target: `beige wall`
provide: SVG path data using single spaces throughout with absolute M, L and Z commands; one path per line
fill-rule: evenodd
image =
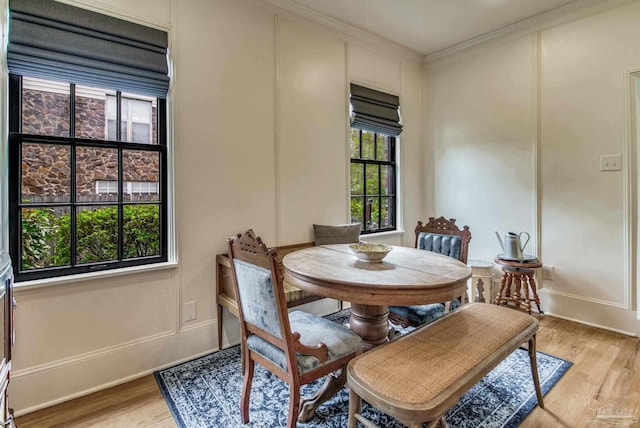
M 409 232 L 387 235 L 379 239 L 396 244 L 413 243 L 411 229 L 422 208 L 422 98 L 423 70 L 420 56 L 400 48 L 392 49 L 326 28 L 252 0 L 167 0 L 163 1 L 77 0 L 77 4 L 169 30 L 173 78 L 170 96 L 172 105 L 176 234 L 179 263 L 175 268 L 34 288 L 17 288 L 16 337 L 10 393 L 12 406 L 19 414 L 90 392 L 214 350 L 217 346 L 215 304 L 215 254 L 226 251 L 226 238 L 251 226 L 271 246 L 312 240 L 312 223 L 342 223 L 348 221 L 348 84 L 351 79 L 400 96 L 405 127 L 400 144 L 403 222 L 409 225 Z M 197 321 L 181 322 L 183 303 L 197 301 Z M 230 316 L 225 325 L 225 342 L 238 342 L 237 322 Z M 311 310 L 328 312 L 337 308 L 327 301 Z
M 555 280 L 541 283 L 543 308 L 547 313 L 636 335 L 640 333 L 635 307 L 635 253 L 632 249 L 635 196 L 629 187 L 636 159 L 629 158 L 632 152 L 629 72 L 640 69 L 640 48 L 637 41 L 640 36 L 640 4 L 635 2 L 621 7 L 580 17 L 553 17 L 556 23 L 547 29 L 541 21 L 536 29 L 502 37 L 428 62 L 425 73 L 426 131 L 425 135 L 427 183 L 426 211 L 458 218 L 460 223 L 470 225 L 473 236 L 468 257 L 492 260 L 501 250 L 492 232 L 527 231 L 534 236 L 526 252 L 539 255 L 544 263 L 555 267 Z M 605 172 L 599 171 L 599 155 L 622 154 L 623 171 Z

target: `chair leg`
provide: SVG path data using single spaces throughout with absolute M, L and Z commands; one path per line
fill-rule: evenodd
M 362 400 L 350 387 L 349 392 L 349 407 L 348 424 L 348 428 L 356 428 L 357 422 L 355 415 L 361 413 Z
M 297 421 L 300 411 L 300 391 L 299 386 L 289 384 L 290 395 L 289 408 L 287 422 L 287 428 L 296 428 Z
M 222 306 L 218 304 L 217 307 L 217 319 L 218 341 L 218 350 L 222 350 L 222 339 L 223 341 L 222 334 L 223 331 L 222 326 L 223 318 L 223 313 Z
M 249 358 L 245 358 L 248 360 L 243 362 L 245 367 L 241 401 L 241 417 L 243 424 L 249 423 L 249 405 L 252 382 L 253 377 L 254 373 L 254 361 Z M 248 352 L 244 352 L 245 357 L 249 355 Z
M 544 408 L 543 396 L 541 390 L 539 379 L 537 366 L 536 349 L 536 337 L 537 336 L 533 335 L 528 344 L 528 352 L 530 361 L 532 376 L 536 392 L 537 399 L 539 408 Z

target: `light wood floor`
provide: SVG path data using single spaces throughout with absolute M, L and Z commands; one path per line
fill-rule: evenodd
M 609 402 L 633 413 L 633 419 L 640 422 L 640 343 L 638 339 L 546 316 L 541 319 L 541 327 L 538 334 L 538 350 L 573 362 L 574 364 L 545 397 L 545 409 L 535 408 L 520 427 L 598 427 L 613 426 L 592 421 L 595 409 Z M 17 428 L 44 427 L 176 427 L 152 375 L 141 379 L 59 405 L 17 418 Z M 639 423 L 618 425 L 617 427 L 640 427 Z

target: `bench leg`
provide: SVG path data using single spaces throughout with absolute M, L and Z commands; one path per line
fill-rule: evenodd
M 530 360 L 532 376 L 536 392 L 536 393 L 539 408 L 544 408 L 543 396 L 541 390 L 538 374 L 536 352 L 536 337 L 534 334 L 533 337 L 529 340 L 528 345 L 528 352 Z
M 348 424 L 348 428 L 356 428 L 357 424 L 356 414 L 359 414 L 361 411 L 362 403 L 362 399 L 354 392 L 352 388 L 349 388 L 349 409 Z
M 446 421 L 443 415 L 441 417 L 435 420 L 428 423 L 427 422 L 426 428 L 448 428 L 449 426 Z M 415 427 L 422 427 L 422 423 L 418 423 Z M 415 425 L 410 426 L 412 427 Z

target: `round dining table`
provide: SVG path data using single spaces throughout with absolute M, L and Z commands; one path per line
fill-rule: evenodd
M 351 302 L 349 328 L 363 339 L 363 349 L 367 350 L 384 343 L 388 340 L 389 332 L 388 305 L 401 306 L 446 302 L 466 294 L 467 288 L 467 281 L 471 276 L 471 268 L 456 259 L 433 252 L 400 246 L 393 246 L 389 254 L 381 262 L 368 262 L 360 260 L 351 250 L 347 244 L 332 244 L 306 248 L 287 254 L 282 261 L 285 271 L 285 280 L 302 289 L 317 295 Z

